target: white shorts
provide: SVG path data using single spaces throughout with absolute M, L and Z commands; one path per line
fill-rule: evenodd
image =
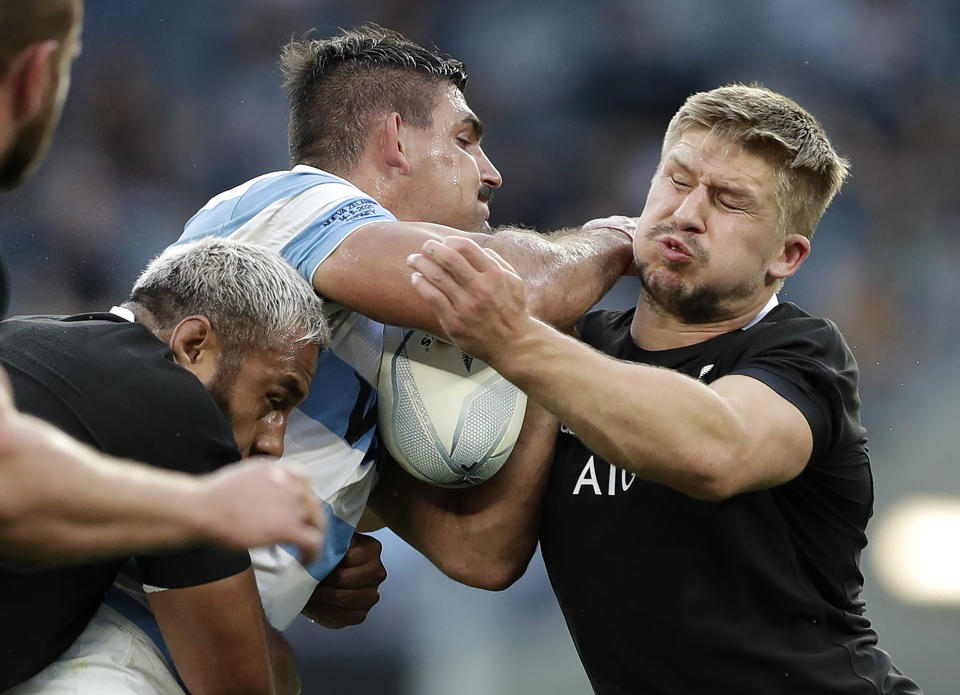
M 104 603 L 98 610 L 88 625 L 73 644 L 58 659 L 32 678 L 7 691 L 2 695 L 186 695 L 168 666 L 163 654 L 139 627 Z

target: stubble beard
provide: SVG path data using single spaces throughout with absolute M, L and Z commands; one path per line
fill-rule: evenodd
M 232 421 L 232 401 L 237 379 L 243 363 L 239 355 L 233 354 L 226 354 L 222 358 L 207 388 L 213 400 L 229 421 Z
M 686 263 L 664 262 L 663 268 L 651 268 L 649 263 L 638 264 L 638 271 L 643 291 L 640 300 L 656 313 L 676 318 L 686 324 L 704 324 L 720 322 L 735 317 L 737 312 L 733 307 L 738 301 L 754 295 L 759 288 L 758 281 L 751 279 L 740 282 L 729 288 L 703 284 L 691 284 L 680 275 Z M 689 248 L 696 264 L 703 268 L 710 264 L 710 255 L 693 236 L 679 232 L 674 225 L 656 225 L 645 234 L 649 240 L 669 234 L 683 241 Z

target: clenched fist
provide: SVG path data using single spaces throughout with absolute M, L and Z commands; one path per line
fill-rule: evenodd
M 386 579 L 387 573 L 381 561 L 382 546 L 376 538 L 355 532 L 350 547 L 341 561 L 315 589 L 303 612 L 307 618 L 325 627 L 337 629 L 362 623 L 371 609 L 380 600 L 379 585 Z

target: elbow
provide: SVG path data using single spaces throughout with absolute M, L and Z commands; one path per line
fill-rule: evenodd
M 702 501 L 713 502 L 721 502 L 735 495 L 736 491 L 725 481 L 721 479 L 710 478 L 695 481 L 685 490 L 680 490 L 691 497 Z
M 734 496 L 740 492 L 740 482 L 736 475 L 739 467 L 737 462 L 743 460 L 742 455 L 737 447 L 723 445 L 717 447 L 709 454 L 692 457 L 684 468 L 688 472 L 678 490 L 698 500 L 713 502 L 721 502 Z
M 529 559 L 523 562 L 503 563 L 498 566 L 485 578 L 485 582 L 479 587 L 489 591 L 499 592 L 507 589 L 523 576 L 529 563 Z
M 515 583 L 525 573 L 532 553 L 525 556 L 493 558 L 483 558 L 479 557 L 465 558 L 457 562 L 441 564 L 439 568 L 450 578 L 465 585 L 494 592 L 503 591 Z

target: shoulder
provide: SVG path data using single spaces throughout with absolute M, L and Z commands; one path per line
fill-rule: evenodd
M 372 198 L 350 182 L 327 172 L 304 165 L 297 165 L 291 170 L 270 173 L 251 180 L 213 198 L 187 222 L 180 243 L 211 234 L 230 236 L 242 230 L 244 239 L 256 242 L 274 241 L 273 247 L 299 233 L 317 223 L 329 223 L 332 218 L 361 218 L 374 217 L 392 220 L 396 219 Z
M 762 351 L 789 351 L 797 355 L 802 355 L 836 367 L 855 367 L 855 361 L 852 353 L 837 325 L 830 319 L 813 316 L 791 303 L 782 303 L 770 312 L 764 319 L 748 330 L 751 353 L 755 354 Z
M 112 429 L 114 445 L 130 452 L 123 455 L 167 468 L 192 472 L 210 471 L 240 458 L 228 420 L 198 378 L 175 362 L 168 346 L 155 338 L 153 343 L 134 347 L 128 354 L 120 356 L 114 379 L 121 385 L 100 404 L 104 411 L 112 410 L 114 422 L 126 422 L 126 428 L 122 429 L 101 419 L 102 426 Z
M 395 222 L 396 218 L 369 195 L 348 181 L 327 172 L 299 164 L 289 171 L 270 174 L 252 180 L 213 199 L 190 219 L 177 243 L 183 243 L 209 235 L 232 237 L 261 245 L 279 252 L 310 283 L 314 271 L 337 247 L 345 238 L 361 227 L 376 222 Z
M 732 372 L 752 377 L 764 383 L 799 409 L 807 419 L 814 437 L 814 458 L 818 458 L 833 444 L 842 440 L 853 446 L 863 438 L 863 431 L 859 419 L 860 402 L 858 392 L 859 373 L 852 353 L 835 323 L 828 319 L 812 316 L 791 304 L 781 304 L 756 325 L 745 331 Z
M 581 340 L 593 346 L 600 346 L 611 340 L 621 337 L 625 331 L 629 331 L 635 310 L 635 307 L 627 310 L 600 310 L 589 313 L 582 317 L 576 326 L 578 334 Z
M 239 457 L 228 421 L 197 377 L 175 363 L 170 348 L 142 325 L 99 314 L 88 314 L 69 317 L 24 317 L 5 322 L 0 337 L 5 363 L 13 366 L 41 386 L 47 400 L 55 401 L 75 416 L 102 450 L 117 456 L 127 457 L 168 468 L 192 471 L 210 470 Z M 28 346 L 8 350 L 11 341 L 29 341 Z

